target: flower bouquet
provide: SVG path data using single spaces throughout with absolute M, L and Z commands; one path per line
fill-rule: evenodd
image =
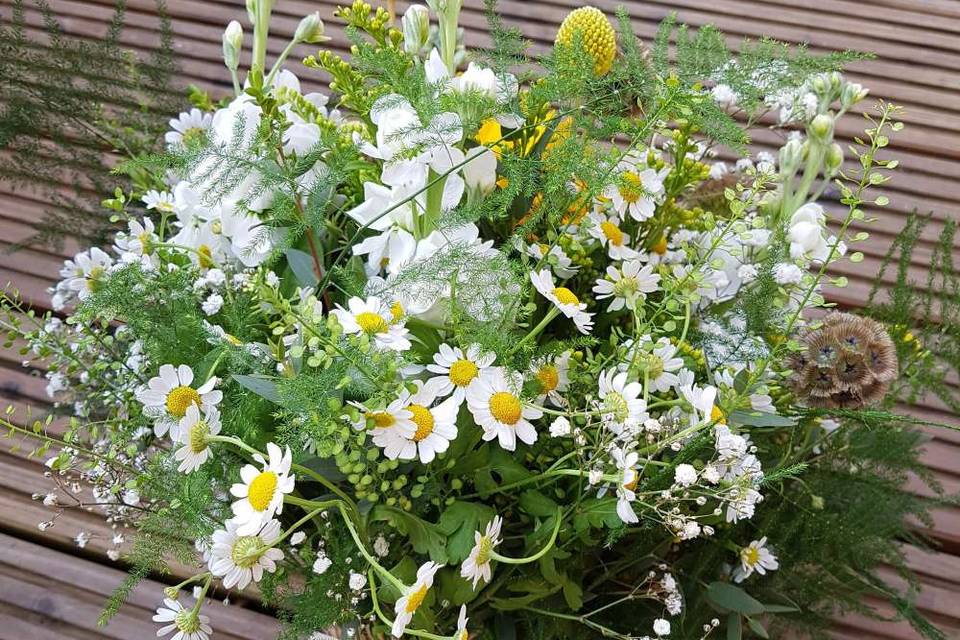
M 193 108 L 171 121 L 166 154 L 122 163 L 136 186 L 103 203 L 125 227 L 109 247 L 88 249 L 66 263 L 52 303 L 63 315 L 32 316 L 12 292 L 4 296 L 7 323 L 45 364 L 57 410 L 74 416 L 64 436 L 26 429 L 44 441 L 52 474 L 85 481 L 118 530 L 135 529 L 133 546 L 113 551 L 134 568 L 103 614 L 106 622 L 139 579 L 174 565 L 185 580 L 169 588 L 154 620 L 175 640 L 208 640 L 213 634 L 203 610 L 213 596 L 244 592 L 276 610 L 288 637 L 548 638 L 767 637 L 788 626 L 816 633 L 867 594 L 888 597 L 929 638 L 939 633 L 873 573 L 880 561 L 906 570 L 894 540 L 929 504 L 899 489 L 921 440 L 886 408 L 904 390 L 900 375 L 929 356 L 905 328 L 830 309 L 821 287 L 844 284 L 827 270 L 838 260 L 859 261 L 866 205 L 884 206 L 885 197 L 868 195 L 897 164 L 882 154 L 899 122 L 892 104 L 866 110 L 866 133 L 846 151 L 834 139 L 834 124 L 868 95 L 838 72 L 855 54 L 814 55 L 772 41 L 746 42 L 735 56 L 710 26 L 694 32 L 667 19 L 651 44 L 635 39 L 625 12 L 613 19 L 591 6 L 575 10 L 562 22 L 552 52 L 529 59 L 523 39 L 488 7 L 490 49 L 467 52 L 458 25 L 460 0 L 432 0 L 409 8 L 400 20 L 359 0 L 336 11 L 351 42 L 349 61 L 324 48 L 301 64 L 327 73 L 330 94 L 305 91 L 288 56 L 295 45 L 326 41 L 319 15 L 304 17 L 285 52 L 268 67 L 265 50 L 273 0 L 247 0 L 252 36 L 250 69 L 240 69 L 246 34 L 238 22 L 226 27 L 222 47 L 235 94 L 218 99 L 193 90 Z M 781 134 L 779 150 L 746 156 L 749 133 L 758 127 Z M 840 202 L 840 219 L 828 228 L 823 196 Z

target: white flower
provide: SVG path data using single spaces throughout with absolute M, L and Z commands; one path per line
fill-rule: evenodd
M 138 257 L 151 254 L 159 239 L 155 232 L 155 226 L 150 218 L 143 218 L 142 221 L 132 220 L 128 221 L 128 233 L 119 232 L 114 239 L 115 249 L 120 253 L 122 258 L 125 262 L 130 261 L 126 256 Z
M 790 263 L 780 263 L 774 266 L 773 273 L 774 280 L 781 285 L 793 285 L 801 283 L 803 276 L 803 271 L 797 265 Z
M 589 333 L 593 326 L 592 313 L 585 312 L 586 304 L 580 302 L 574 293 L 565 287 L 555 287 L 553 276 L 549 269 L 544 269 L 538 272 L 530 272 L 530 278 L 535 287 L 541 294 L 555 305 L 564 316 L 572 319 L 580 332 L 585 334 Z
M 388 229 L 377 235 L 371 236 L 354 245 L 352 250 L 355 255 L 367 255 L 366 271 L 368 276 L 379 274 L 383 269 L 389 274 L 396 274 L 416 256 L 417 242 L 411 233 L 404 229 L 397 226 Z
M 698 477 L 696 469 L 691 464 L 681 463 L 675 469 L 675 483 L 684 487 L 688 487 L 696 483 Z
M 480 344 L 472 344 L 465 351 L 458 347 L 452 347 L 444 343 L 439 345 L 438 352 L 434 354 L 432 364 L 427 365 L 427 370 L 437 375 L 427 381 L 426 386 L 440 396 L 450 395 L 457 408 L 464 402 L 468 390 L 475 385 L 480 378 L 487 373 L 496 357 L 494 353 L 482 353 Z
M 791 217 L 787 234 L 790 245 L 790 254 L 792 258 L 807 257 L 821 262 L 827 259 L 830 251 L 827 241 L 823 234 L 826 218 L 823 208 L 815 203 L 807 203 L 798 209 Z
M 659 618 L 654 621 L 653 625 L 653 629 L 654 633 L 658 636 L 666 636 L 670 634 L 671 630 L 671 625 L 669 621 L 665 619 Z
M 100 285 L 113 264 L 112 258 L 99 248 L 94 247 L 89 250 L 77 254 L 72 261 L 66 261 L 64 267 L 60 272 L 62 276 L 66 278 L 64 285 L 68 290 L 73 292 L 81 301 L 89 298 Z
M 716 102 L 721 106 L 725 108 L 731 108 L 736 106 L 738 97 L 731 87 L 725 84 L 717 84 L 711 91 L 711 95 Z
M 679 384 L 679 378 L 675 372 L 682 370 L 684 362 L 682 358 L 676 357 L 677 347 L 664 337 L 658 343 L 651 354 L 647 354 L 645 359 L 646 373 L 646 379 L 651 389 L 658 392 L 665 392 Z
M 768 570 L 775 570 L 779 568 L 779 563 L 776 557 L 766 546 L 767 538 L 763 536 L 761 539 L 750 542 L 747 546 L 742 548 L 739 554 L 740 564 L 735 570 L 733 577 L 735 582 L 740 583 L 755 572 L 764 576 Z
M 262 466 L 261 471 L 252 465 L 245 465 L 240 471 L 242 483 L 233 484 L 229 492 L 238 499 L 231 506 L 237 522 L 239 535 L 253 535 L 276 514 L 282 511 L 284 495 L 294 491 L 295 476 L 289 474 L 292 463 L 292 454 L 288 446 L 282 452 L 279 446 L 271 442 L 267 444 L 268 460 L 258 453 L 253 458 Z
M 389 544 L 382 534 L 379 534 L 375 540 L 373 545 L 373 549 L 375 554 L 380 557 L 386 557 L 389 553 Z
M 301 544 L 306 538 L 306 534 L 301 531 L 295 531 L 290 538 L 290 545 L 295 546 Z
M 219 312 L 222 307 L 224 300 L 220 294 L 214 293 L 207 297 L 201 304 L 201 308 L 207 316 L 212 316 Z
M 617 514 L 624 523 L 629 524 L 638 523 L 639 519 L 632 507 L 632 502 L 636 500 L 635 490 L 639 477 L 635 466 L 639 458 L 638 452 L 628 452 L 619 448 L 613 448 L 610 453 L 616 464 L 619 474 L 617 489 Z
M 717 391 L 715 387 L 709 385 L 702 388 L 692 384 L 681 386 L 680 389 L 681 395 L 691 404 L 695 411 L 691 416 L 691 421 L 695 423 L 721 420 L 723 416 L 722 412 L 716 406 L 714 402 L 717 396 Z
M 502 540 L 500 536 L 503 519 L 499 516 L 495 516 L 486 526 L 485 532 L 475 531 L 475 544 L 470 553 L 461 566 L 460 573 L 461 577 L 472 581 L 474 591 L 481 579 L 486 583 L 490 582 L 492 575 L 490 563 L 492 557 L 491 553 L 499 545 Z
M 628 214 L 636 220 L 641 221 L 647 220 L 654 215 L 656 204 L 664 191 L 663 180 L 669 168 L 665 168 L 659 172 L 650 168 L 641 168 L 641 160 L 632 154 L 619 163 L 616 168 L 619 175 L 618 183 L 607 186 L 602 194 L 611 201 L 614 209 L 621 217 Z
M 196 613 L 192 608 L 186 609 L 179 601 L 169 598 L 165 598 L 162 606 L 158 607 L 152 619 L 157 623 L 167 623 L 157 631 L 158 638 L 175 632 L 169 640 L 208 640 L 213 631 L 209 624 L 209 618 L 205 615 Z
M 548 399 L 556 406 L 565 406 L 566 403 L 561 394 L 569 388 L 569 368 L 570 352 L 565 352 L 553 359 L 541 358 L 536 358 L 531 361 L 529 371 L 537 386 L 538 394 L 536 398 L 536 403 L 542 403 Z
M 461 605 L 458 617 L 458 626 L 456 631 L 450 640 L 469 640 L 469 633 L 467 629 L 468 618 L 467 618 L 465 605 Z
M 397 638 L 401 637 L 404 631 L 423 602 L 433 584 L 434 576 L 442 566 L 430 560 L 418 569 L 416 579 L 413 585 L 407 588 L 395 604 L 395 619 L 391 631 L 392 635 Z
M 571 277 L 577 273 L 578 267 L 573 266 L 572 261 L 559 245 L 555 244 L 551 246 L 541 243 L 534 243 L 527 246 L 526 251 L 529 255 L 550 266 L 558 277 L 566 279 Z
M 463 177 L 468 194 L 468 198 L 474 198 L 483 197 L 495 189 L 497 177 L 497 159 L 495 155 L 488 147 L 478 146 L 468 150 L 465 155 L 466 164 L 462 167 Z
M 508 373 L 505 369 L 495 368 L 488 376 L 481 378 L 478 383 L 467 391 L 467 405 L 475 421 L 483 430 L 483 440 L 488 441 L 497 439 L 501 447 L 508 451 L 515 451 L 517 438 L 527 444 L 533 444 L 537 439 L 537 431 L 528 420 L 540 418 L 543 414 L 541 410 L 523 404 L 518 394 L 522 384 L 522 376 L 515 372 Z
M 320 550 L 313 564 L 312 569 L 313 572 L 320 575 L 324 574 L 333 564 L 332 560 L 321 551 Z
M 212 545 L 210 551 L 209 567 L 212 574 L 221 578 L 225 589 L 235 588 L 242 590 L 252 582 L 260 582 L 265 571 L 272 573 L 276 571 L 277 563 L 285 556 L 281 550 L 273 546 L 281 536 L 281 526 L 278 520 L 270 519 L 253 534 L 241 535 L 238 529 L 241 524 L 234 520 L 225 521 L 225 529 L 216 530 L 212 535 Z
M 185 142 L 196 138 L 205 133 L 210 128 L 213 118 L 213 114 L 203 112 L 196 108 L 192 108 L 189 112 L 181 112 L 178 117 L 169 121 L 169 126 L 173 129 L 165 134 L 165 142 L 169 145 L 174 145 L 185 144 Z
M 360 591 L 367 585 L 367 579 L 365 575 L 361 573 L 351 571 L 349 577 L 348 583 L 350 588 L 354 591 Z
M 141 198 L 147 209 L 154 210 L 163 214 L 173 213 L 175 209 L 175 203 L 174 196 L 169 192 L 165 191 L 161 192 L 156 190 L 150 190 Z
M 91 538 L 91 534 L 85 531 L 81 531 L 75 536 L 74 540 L 77 546 L 83 550 Z
M 427 464 L 433 461 L 437 454 L 447 450 L 451 441 L 457 437 L 456 421 L 459 404 L 450 398 L 436 406 L 431 406 L 437 398 L 436 392 L 417 380 L 418 390 L 412 394 L 405 391 L 401 398 L 405 410 L 411 414 L 410 420 L 415 428 L 413 432 L 393 426 L 378 428 L 373 431 L 373 443 L 384 449 L 384 453 L 388 458 L 406 460 L 419 459 L 421 463 Z
M 178 471 L 189 473 L 199 468 L 209 459 L 211 452 L 207 438 L 218 434 L 221 430 L 221 423 L 219 410 L 214 406 L 206 407 L 203 416 L 197 404 L 191 404 L 187 409 L 184 417 L 180 420 L 177 440 L 182 446 L 175 451 L 174 458 L 180 461 Z
M 607 310 L 614 311 L 626 308 L 632 310 L 635 306 L 637 301 L 645 298 L 646 294 L 656 291 L 661 276 L 654 272 L 654 265 L 645 265 L 639 260 L 628 260 L 619 268 L 609 264 L 606 270 L 607 278 L 597 280 L 593 290 L 598 300 L 614 297 Z
M 378 297 L 370 297 L 365 300 L 358 297 L 352 297 L 348 302 L 349 311 L 338 305 L 332 312 L 337 318 L 346 334 L 364 334 L 370 337 L 379 348 L 397 351 L 405 351 L 412 346 L 407 336 L 408 332 L 406 328 L 395 322 L 389 308 Z
M 189 366 L 183 364 L 178 367 L 165 363 L 159 370 L 159 375 L 150 379 L 147 384 L 147 388 L 137 391 L 137 398 L 144 406 L 144 413 L 155 419 L 154 431 L 159 438 L 170 430 L 172 439 L 178 439 L 178 425 L 191 405 L 200 405 L 205 410 L 220 403 L 223 396 L 222 391 L 213 389 L 219 380 L 213 376 L 197 389 L 191 386 L 195 375 Z
M 406 397 L 393 400 L 385 409 L 370 409 L 359 403 L 350 403 L 361 411 L 361 418 L 353 424 L 356 429 L 361 430 L 366 429 L 368 421 L 372 421 L 374 430 L 390 428 L 395 428 L 411 436 L 415 433 L 417 426 L 412 422 L 413 413 L 404 407 Z
M 647 417 L 645 401 L 640 397 L 642 393 L 642 385 L 638 382 L 627 383 L 628 373 L 611 369 L 600 374 L 598 382 L 601 414 L 603 420 L 616 434 L 625 429 L 629 431 L 638 428 Z
M 571 431 L 571 425 L 568 419 L 563 416 L 558 416 L 551 424 L 549 428 L 550 435 L 553 437 L 564 437 L 570 435 Z
M 608 217 L 598 212 L 591 212 L 589 218 L 593 224 L 588 227 L 588 233 L 593 237 L 599 240 L 601 244 L 606 247 L 609 257 L 614 260 L 624 260 L 638 257 L 639 253 L 629 246 L 631 237 L 619 227 L 618 219 Z

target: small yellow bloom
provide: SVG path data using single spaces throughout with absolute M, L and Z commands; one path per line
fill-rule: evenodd
M 602 76 L 610 71 L 617 51 L 616 44 L 616 34 L 610 22 L 601 11 L 593 7 L 585 6 L 570 13 L 564 20 L 557 34 L 556 43 L 568 46 L 572 44 L 578 34 L 584 50 L 594 59 L 594 73 L 598 76 Z

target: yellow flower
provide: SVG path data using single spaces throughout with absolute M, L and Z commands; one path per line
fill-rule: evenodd
M 564 20 L 557 34 L 556 43 L 568 46 L 573 43 L 577 33 L 584 49 L 594 60 L 594 71 L 597 76 L 603 76 L 611 70 L 616 53 L 616 38 L 614 30 L 606 16 L 599 10 L 593 7 L 585 6 L 570 13 Z

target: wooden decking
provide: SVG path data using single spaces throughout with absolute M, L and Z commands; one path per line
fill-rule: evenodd
M 850 279 L 849 287 L 830 291 L 830 298 L 849 307 L 862 304 L 884 253 L 910 211 L 932 212 L 934 221 L 924 233 L 924 244 L 914 257 L 916 275 L 922 274 L 943 220 L 960 217 L 960 2 L 949 0 L 809 0 L 635 0 L 591 0 L 594 5 L 612 14 L 617 4 L 626 4 L 637 36 L 650 41 L 659 20 L 672 12 L 689 25 L 712 23 L 730 35 L 732 45 L 744 37 L 769 36 L 790 42 L 807 42 L 813 50 L 850 48 L 877 53 L 877 58 L 852 65 L 849 76 L 872 89 L 872 95 L 904 105 L 907 128 L 896 137 L 891 150 L 902 163 L 887 191 L 891 205 L 868 212 L 876 220 L 862 226 L 872 237 L 861 249 L 867 258 L 859 264 L 844 263 L 835 270 Z M 149 619 L 160 598 L 161 584 L 148 581 L 137 588 L 129 604 L 107 628 L 96 628 L 95 621 L 105 596 L 123 579 L 122 567 L 105 556 L 114 532 L 96 514 L 66 510 L 54 526 L 41 533 L 36 526 L 53 513 L 30 496 L 55 488 L 41 461 L 29 458 L 24 449 L 0 449 L 0 640 L 116 638 L 135 639 L 154 637 L 156 626 Z M 245 20 L 242 0 L 167 0 L 185 84 L 193 83 L 219 94 L 228 92 L 221 60 L 220 32 L 230 19 Z M 926 587 L 919 597 L 922 610 L 952 638 L 960 638 L 960 508 L 939 509 L 930 535 L 940 546 L 934 554 L 908 548 L 908 559 Z M 56 278 L 61 262 L 82 247 L 68 241 L 61 252 L 35 246 L 15 254 L 0 253 L 0 282 L 12 282 L 29 302 L 41 309 L 49 306 L 45 290 Z M 538 53 L 549 47 L 559 22 L 579 0 L 500 0 L 505 21 L 520 26 Z M 40 414 L 46 405 L 43 376 L 21 368 L 15 350 L 0 351 L 0 405 L 12 404 L 21 413 L 30 405 Z M 30 238 L 44 204 L 35 194 L 0 187 L 0 246 Z M 277 55 L 304 14 L 319 10 L 337 49 L 347 48 L 341 25 L 332 16 L 335 0 L 279 0 L 270 52 Z M 94 38 L 103 36 L 114 0 L 49 0 L 67 32 Z M 259 640 L 275 637 L 276 623 L 267 616 L 246 608 L 209 606 L 218 638 Z M 948 492 L 960 492 L 960 433 L 933 430 L 923 458 Z M 133 50 L 154 45 L 158 38 L 154 0 L 128 0 L 128 28 L 122 39 Z M 852 618 L 838 624 L 835 637 L 904 640 L 918 637 L 907 625 Z M 462 20 L 470 46 L 487 45 L 481 0 L 467 0 Z M 933 401 L 910 410 L 930 419 L 958 422 L 941 404 Z M 856 117 L 848 117 L 838 126 L 838 136 L 848 140 L 863 127 Z M 760 132 L 754 141 L 757 149 L 773 149 L 778 142 L 771 132 Z M 72 540 L 81 530 L 94 536 L 82 551 Z M 320 74 L 303 70 L 301 78 L 319 89 Z M 0 20 L 10 16 L 10 0 L 0 0 Z M 41 28 L 39 13 L 27 13 L 31 28 Z M 314 50 L 304 46 L 297 53 L 306 55 Z M 925 492 L 921 483 L 913 482 L 915 491 Z M 960 256 L 960 237 L 954 251 Z

